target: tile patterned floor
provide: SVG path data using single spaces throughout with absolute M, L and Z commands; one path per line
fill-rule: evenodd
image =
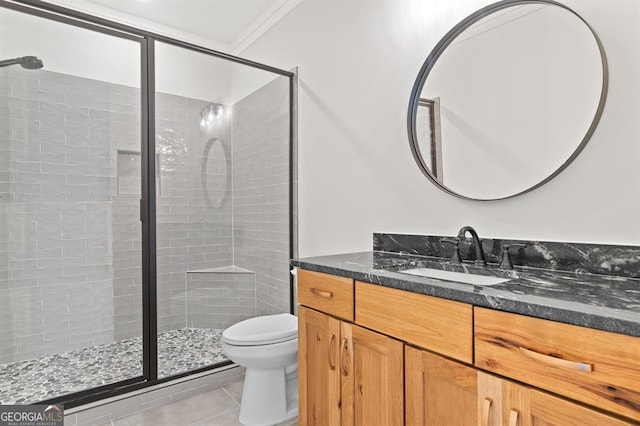
M 101 426 L 233 426 L 241 426 L 238 420 L 243 381 L 241 380 L 206 393 L 198 395 L 157 408 L 148 410 L 131 416 L 116 420 Z M 283 423 L 278 426 L 298 426 L 297 418 Z
M 142 343 L 140 337 L 30 360 L 0 365 L 0 404 L 29 404 L 57 396 L 119 381 L 142 375 Z M 199 329 L 187 328 L 161 333 L 158 337 L 158 355 L 159 377 L 165 377 L 227 360 L 222 352 L 220 340 L 222 329 Z

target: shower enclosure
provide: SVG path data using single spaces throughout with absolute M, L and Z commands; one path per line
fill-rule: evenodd
M 0 139 L 0 404 L 62 402 L 70 407 L 230 363 L 219 350 L 221 330 L 241 320 L 258 315 L 292 311 L 292 298 L 288 259 L 293 255 L 293 166 L 292 73 L 40 2 L 0 0 Z

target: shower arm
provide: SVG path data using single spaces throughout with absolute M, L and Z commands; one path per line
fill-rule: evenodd
M 20 58 L 14 58 L 16 59 L 1 60 L 0 63 L 0 68 L 18 64 L 20 63 Z

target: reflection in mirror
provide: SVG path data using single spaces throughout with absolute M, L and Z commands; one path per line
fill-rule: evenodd
M 486 200 L 507 198 L 534 189 L 554 177 L 575 158 L 593 132 L 603 108 L 607 85 L 606 62 L 600 43 L 590 27 L 571 10 L 555 2 L 509 1 L 494 4 L 472 15 L 448 33 L 429 56 L 416 81 L 409 113 L 410 138 L 416 159 L 427 176 L 445 191 L 464 198 Z
M 423 141 L 423 152 L 426 158 L 430 159 L 430 163 L 431 171 L 438 180 L 443 182 L 444 178 L 442 172 L 442 157 L 441 134 L 440 107 L 440 98 L 436 97 L 433 99 L 420 98 L 418 104 L 416 128 L 420 140 Z
M 231 169 L 230 165 L 231 159 L 225 142 L 221 139 L 213 137 L 209 140 L 205 146 L 202 158 L 201 173 L 202 188 L 204 197 L 207 205 L 211 207 L 220 208 L 224 206 L 230 194 L 231 188 Z

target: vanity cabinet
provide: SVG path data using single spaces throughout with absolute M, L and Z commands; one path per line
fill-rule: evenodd
M 309 425 L 506 426 L 576 425 L 611 426 L 640 424 L 640 338 L 633 337 L 483 308 L 453 301 L 300 269 L 298 273 L 299 328 L 299 425 Z
M 405 393 L 412 414 L 407 413 L 407 425 L 475 426 L 475 369 L 423 350 L 407 346 L 404 342 L 433 346 L 448 354 L 471 361 L 472 329 L 472 308 L 468 305 L 391 289 L 306 270 L 298 270 L 299 364 L 299 425 L 372 425 L 399 426 L 405 424 Z M 440 331 L 446 327 L 451 331 L 445 335 Z

